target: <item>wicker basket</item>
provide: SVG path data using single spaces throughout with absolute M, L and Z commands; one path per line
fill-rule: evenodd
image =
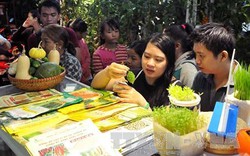
M 65 70 L 62 73 L 56 76 L 40 79 L 32 79 L 28 80 L 22 79 L 17 79 L 9 75 L 8 76 L 9 79 L 13 86 L 15 86 L 20 89 L 26 91 L 39 91 L 48 89 L 52 88 L 61 82 L 64 78 L 66 73 Z

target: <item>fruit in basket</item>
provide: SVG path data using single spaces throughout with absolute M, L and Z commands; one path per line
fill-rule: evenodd
M 36 70 L 36 68 L 31 66 L 29 69 L 29 74 L 31 75 L 35 74 Z
M 46 62 L 50 62 L 49 61 L 47 57 L 44 57 L 43 59 L 42 57 L 42 61 Z
M 45 57 L 46 56 L 46 52 L 41 48 L 32 48 L 31 50 L 30 48 L 29 55 L 30 57 L 36 59 L 41 59 Z
M 32 63 L 32 67 L 37 68 L 42 64 L 37 60 L 33 60 L 35 61 L 32 61 L 31 65 Z
M 30 60 L 28 56 L 24 53 L 26 52 L 24 50 L 21 55 L 22 56 L 19 56 L 17 63 L 16 73 L 15 78 L 20 79 L 30 79 L 31 77 L 31 75 L 29 73 L 30 64 Z
M 36 71 L 34 76 L 40 79 L 41 78 L 45 78 L 52 77 L 58 75 L 62 72 L 62 68 L 61 66 L 56 64 L 57 63 L 50 62 L 46 62 L 42 64 L 41 64 L 37 70 Z
M 49 52 L 48 57 L 49 62 L 53 62 L 57 64 L 58 66 L 60 62 L 60 54 L 56 49 L 56 47 L 54 47 L 54 49 Z
M 8 69 L 8 73 L 11 75 L 15 75 L 16 73 L 17 67 L 17 63 L 18 59 L 14 60 L 11 64 L 10 62 L 10 65 Z

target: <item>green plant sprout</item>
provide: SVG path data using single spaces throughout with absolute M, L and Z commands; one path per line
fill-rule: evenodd
M 176 85 L 171 84 L 167 90 L 168 90 L 170 96 L 171 96 L 180 101 L 191 101 L 195 99 L 194 91 L 190 88 L 186 86 L 184 87 L 183 87 Z
M 173 106 L 169 107 L 161 106 L 163 107 L 154 108 L 153 113 L 153 117 L 154 121 L 156 121 L 162 126 L 172 132 L 179 135 L 184 135 L 194 131 L 198 129 L 199 127 L 199 117 L 198 119 L 199 113 L 190 110 L 186 108 L 175 107 Z
M 241 65 L 235 72 L 234 75 L 234 94 L 235 98 L 239 99 L 240 100 L 250 100 L 250 70 L 250 66 L 249 66 L 242 64 Z

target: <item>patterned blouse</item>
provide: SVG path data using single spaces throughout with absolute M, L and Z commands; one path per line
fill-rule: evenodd
M 82 70 L 81 65 L 77 58 L 71 54 L 66 50 L 65 51 L 60 57 L 60 65 L 64 67 L 65 67 L 66 71 L 66 76 L 67 76 L 75 80 L 80 81 L 80 80 L 82 76 Z

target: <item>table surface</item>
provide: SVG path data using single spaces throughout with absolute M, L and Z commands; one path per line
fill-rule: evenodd
M 12 138 L 13 137 L 0 128 L 0 136 L 3 140 L 12 150 L 17 156 L 28 156 L 29 154 L 25 148 L 22 145 Z M 54 88 L 57 89 L 59 91 L 64 91 L 70 88 L 71 89 L 77 90 L 84 87 L 90 87 L 86 85 L 72 79 L 67 77 L 65 77 L 63 81 L 58 85 Z M 10 84 L 11 85 L 1 86 L 0 89 L 0 96 L 1 96 L 18 93 L 23 92 L 23 91 L 17 88 Z
M 143 156 L 147 155 L 151 155 L 158 152 L 157 151 L 153 145 L 153 140 L 152 135 L 150 135 L 137 142 L 127 146 L 127 148 L 122 150 L 122 155 L 134 156 L 138 156 L 143 155 Z M 25 147 L 12 138 L 12 136 L 4 131 L 4 130 L 0 128 L 0 136 L 4 142 L 8 145 L 17 156 L 28 156 L 29 154 Z M 58 91 L 75 90 L 77 90 L 84 87 L 90 87 L 86 85 L 67 77 L 59 84 L 54 88 L 58 90 Z M 12 85 L 10 84 L 11 85 L 1 86 L 0 89 L 0 96 L 1 96 L 18 93 L 23 92 L 22 90 L 18 89 Z
M 150 156 L 158 152 L 154 145 L 153 138 L 153 134 L 146 136 L 142 139 L 132 144 L 127 146 L 126 148 L 121 151 L 122 155 L 133 156 Z M 3 140 L 12 150 L 17 156 L 29 156 L 29 154 L 26 149 L 22 145 L 12 138 L 13 137 L 0 128 L 0 136 Z M 77 90 L 83 87 L 90 87 L 86 85 L 74 80 L 67 77 L 59 84 L 54 88 L 58 90 L 59 91 L 65 91 L 69 89 Z M 22 92 L 22 91 L 11 85 L 8 85 L 0 87 L 0 96 L 18 93 Z M 203 156 L 214 156 L 214 154 L 209 154 L 211 153 L 204 152 Z

